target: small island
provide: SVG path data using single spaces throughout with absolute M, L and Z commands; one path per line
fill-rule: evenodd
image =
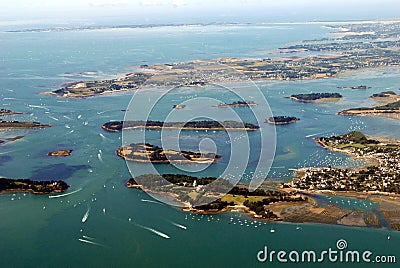
M 269 117 L 266 121 L 266 123 L 270 124 L 279 125 L 285 125 L 294 123 L 300 120 L 300 118 L 289 116 L 275 116 L 273 117 Z
M 221 103 L 213 107 L 223 108 L 232 107 L 245 107 L 256 106 L 257 104 L 253 101 L 234 101 L 236 102 L 228 103 Z
M 359 89 L 364 90 L 372 88 L 369 86 L 364 85 L 360 85 L 358 86 L 339 86 L 336 88 L 343 89 L 347 88 L 354 89 Z
M 163 163 L 212 163 L 217 161 L 222 157 L 213 153 L 202 154 L 198 152 L 184 151 L 177 151 L 169 149 L 164 149 L 160 147 L 154 145 L 142 143 L 133 143 L 131 144 L 120 147 L 117 151 L 117 155 L 124 159 L 128 161 L 142 162 Z
M 50 153 L 49 151 L 48 156 L 57 157 L 65 157 L 70 156 L 73 150 L 59 150 L 51 152 Z
M 36 122 L 28 122 L 10 121 L 1 121 L 0 124 L 0 130 L 3 129 L 21 129 L 40 128 L 47 128 L 52 126 L 53 125 L 47 124 L 43 124 Z
M 222 131 L 227 130 L 250 131 L 254 131 L 259 129 L 259 126 L 250 123 L 246 123 L 234 121 L 225 121 L 221 122 L 208 120 L 201 121 L 179 122 L 170 122 L 152 121 L 150 120 L 146 121 L 140 120 L 135 121 L 114 121 L 108 122 L 102 125 L 103 129 L 109 132 L 119 132 L 123 130 L 134 129 L 162 129 L 195 130 L 211 130 Z
M 365 107 L 349 109 L 339 112 L 338 115 L 349 116 L 378 116 L 392 118 L 396 119 L 400 119 L 400 100 L 398 100 L 399 96 L 395 95 L 396 102 L 390 102 L 386 104 L 372 107 Z M 377 99 L 383 100 L 384 103 L 391 99 L 393 100 L 393 95 L 385 94 L 382 93 L 371 97 Z
M 53 181 L 34 181 L 27 179 L 16 179 L 0 178 L 0 193 L 21 192 L 27 192 L 35 194 L 45 194 L 58 193 L 63 192 L 69 188 L 69 185 L 64 182 L 60 180 L 56 181 L 52 180 Z
M 176 104 L 178 105 L 173 105 L 173 109 L 183 109 L 187 106 L 186 105 Z
M 10 115 L 25 114 L 21 112 L 16 112 L 6 109 L 2 109 L 4 108 L 0 109 L 0 117 Z
M 398 101 L 400 101 L 400 95 L 397 94 L 393 91 L 385 91 L 383 92 L 375 94 L 374 94 L 370 97 L 381 104 L 385 104 L 392 103 Z
M 340 94 L 338 93 L 312 93 L 308 94 L 299 94 L 291 95 L 289 98 L 296 101 L 308 103 L 309 102 L 334 102 L 339 101 L 339 100 L 344 97 Z

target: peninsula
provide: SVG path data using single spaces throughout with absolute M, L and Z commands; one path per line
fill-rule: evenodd
M 254 131 L 259 129 L 259 126 L 250 123 L 246 123 L 234 121 L 225 121 L 221 122 L 208 120 L 201 121 L 179 122 L 170 122 L 152 121 L 150 120 L 146 121 L 140 120 L 135 121 L 114 121 L 108 122 L 102 125 L 103 129 L 110 132 L 119 132 L 123 130 L 134 129 L 167 129 L 190 130 L 216 130 L 221 131 L 226 130 L 249 131 Z
M 122 146 L 117 150 L 117 155 L 124 159 L 128 161 L 142 162 L 163 163 L 212 163 L 218 161 L 221 157 L 221 156 L 211 153 L 202 154 L 198 152 L 184 151 L 177 151 L 169 149 L 164 149 L 160 147 L 154 145 L 141 143 L 133 143 L 133 144 Z
M 60 180 L 58 181 L 34 181 L 27 179 L 14 179 L 0 178 L 0 193 L 21 192 L 27 192 L 35 194 L 43 194 L 58 193 L 63 192 L 70 187 L 65 182 Z
M 339 100 L 344 97 L 340 94 L 338 93 L 312 93 L 308 94 L 299 94 L 291 95 L 289 98 L 296 101 L 308 103 L 309 102 L 332 102 L 339 101 Z
M 279 125 L 285 125 L 294 123 L 300 120 L 300 118 L 289 116 L 275 116 L 273 117 L 269 117 L 266 121 L 266 123 L 270 124 Z
M 278 190 L 260 189 L 251 192 L 243 185 L 234 186 L 226 180 L 211 177 L 201 178 L 184 175 L 174 174 L 154 175 L 148 174 L 132 178 L 126 182 L 127 187 L 132 188 L 140 188 L 161 194 L 167 194 L 176 199 L 176 201 L 184 205 L 183 211 L 201 214 L 206 214 L 240 210 L 255 218 L 260 218 L 276 221 L 283 220 L 266 207 L 270 204 L 281 202 L 288 203 L 306 203 L 307 197 Z M 211 200 L 216 200 L 204 205 L 196 205 L 208 199 Z M 221 194 L 221 192 L 227 192 L 227 194 Z M 211 183 L 218 184 L 212 186 Z
M 285 187 L 279 189 L 275 186 L 263 184 L 260 188 L 252 192 L 249 191 L 246 185 L 241 184 L 234 186 L 228 180 L 213 178 L 200 178 L 183 175 L 163 174 L 165 175 L 142 175 L 131 179 L 126 182 L 126 186 L 130 188 L 136 188 L 172 198 L 183 206 L 182 211 L 199 214 L 208 214 L 221 213 L 232 211 L 244 213 L 253 218 L 271 221 L 298 222 L 306 222 L 357 226 L 382 227 L 377 215 L 369 212 L 364 213 L 342 208 L 334 205 L 320 205 L 314 195 Z M 203 205 L 208 199 L 209 202 Z M 232 223 L 231 219 L 228 223 Z
M 377 200 L 381 212 L 393 229 L 400 230 L 400 215 L 393 213 L 400 204 L 400 165 L 397 163 L 400 156 L 400 141 L 380 138 L 372 139 L 360 132 L 351 132 L 346 134 L 338 136 L 316 138 L 317 143 L 330 150 L 348 154 L 356 158 L 365 160 L 368 165 L 364 167 L 356 168 L 322 167 L 316 167 L 304 168 L 297 170 L 297 176 L 289 183 L 285 183 L 283 187 L 293 190 L 297 190 L 303 193 L 339 195 L 349 196 L 364 199 Z

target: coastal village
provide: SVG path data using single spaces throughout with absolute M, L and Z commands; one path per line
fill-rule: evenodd
M 305 168 L 298 170 L 299 177 L 288 183 L 284 183 L 284 187 L 303 190 L 319 190 L 340 191 L 367 192 L 400 194 L 400 164 L 398 160 L 400 157 L 400 141 L 380 141 L 368 138 L 360 132 L 352 132 L 344 135 L 325 138 L 323 137 L 315 139 L 319 144 L 329 150 L 345 153 L 357 158 L 363 159 L 370 163 L 367 167 L 349 169 L 351 168 L 326 167 L 316 168 Z

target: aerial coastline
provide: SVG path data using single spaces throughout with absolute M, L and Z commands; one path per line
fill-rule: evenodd
M 345 26 L 349 33 L 355 33 L 332 39 L 327 39 L 328 43 L 318 43 L 314 42 L 279 48 L 278 52 L 295 55 L 282 58 L 249 59 L 231 58 L 219 58 L 212 60 L 199 60 L 169 64 L 159 64 L 151 66 L 138 66 L 140 71 L 128 73 L 121 77 L 107 80 L 69 82 L 63 85 L 59 89 L 44 93 L 66 98 L 80 98 L 91 97 L 120 91 L 135 90 L 140 88 L 175 87 L 201 87 L 213 83 L 220 83 L 237 82 L 250 79 L 254 81 L 277 80 L 302 80 L 332 78 L 345 71 L 358 70 L 365 68 L 400 66 L 400 56 L 395 52 L 399 41 L 388 41 L 388 39 L 397 36 L 399 22 L 395 21 L 385 24 L 385 29 L 381 27 L 381 23 L 350 24 Z M 221 64 L 226 65 L 243 73 L 243 75 L 233 74 L 231 70 L 220 71 Z M 375 47 L 368 43 L 360 42 L 360 38 L 367 38 L 374 41 Z M 305 51 L 315 53 L 307 56 L 297 56 L 296 53 Z M 365 85 L 353 89 L 367 89 Z M 330 53 L 326 55 L 318 54 L 321 52 Z M 337 41 L 346 40 L 351 42 L 337 42 Z M 184 77 L 190 77 L 190 80 L 182 79 Z M 219 76 L 214 75 L 219 70 Z M 333 25 L 332 30 L 338 27 Z M 149 78 L 151 82 L 146 83 Z

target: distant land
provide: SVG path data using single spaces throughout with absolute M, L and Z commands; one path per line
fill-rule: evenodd
M 338 37 L 329 39 L 319 40 L 325 42 L 301 42 L 301 44 L 278 48 L 278 52 L 284 54 L 293 54 L 284 57 L 253 59 L 227 58 L 220 58 L 209 60 L 196 60 L 185 62 L 151 65 L 144 64 L 138 67 L 140 71 L 128 73 L 121 77 L 113 79 L 93 81 L 79 81 L 66 83 L 56 90 L 43 94 L 53 94 L 59 97 L 70 98 L 80 98 L 91 97 L 121 91 L 136 90 L 142 87 L 201 87 L 209 84 L 247 81 L 250 79 L 254 81 L 275 80 L 302 80 L 332 78 L 343 72 L 371 68 L 395 66 L 400 66 L 400 55 L 397 51 L 399 41 L 391 38 L 398 38 L 400 21 L 387 21 L 383 22 L 334 25 L 327 25 L 333 30 L 337 31 Z M 366 86 L 351 87 L 357 89 L 366 89 Z M 229 66 L 225 70 L 221 70 L 221 65 Z M 363 42 L 364 38 L 374 42 Z M 310 55 L 304 55 L 305 51 Z
M 112 132 L 119 132 L 123 130 L 143 128 L 148 129 L 168 129 L 191 130 L 233 130 L 254 131 L 260 128 L 258 126 L 250 123 L 246 123 L 234 121 L 225 121 L 221 122 L 209 120 L 198 121 L 182 122 L 170 122 L 152 121 L 150 120 L 146 121 L 140 120 L 135 121 L 113 121 L 103 124 L 102 128 L 107 131 Z
M 184 151 L 177 151 L 169 149 L 164 149 L 160 147 L 154 145 L 141 143 L 134 143 L 129 145 L 125 145 L 118 148 L 117 155 L 124 159 L 128 161 L 142 162 L 163 163 L 210 163 L 218 161 L 222 157 L 213 153 L 202 154 L 198 152 Z

